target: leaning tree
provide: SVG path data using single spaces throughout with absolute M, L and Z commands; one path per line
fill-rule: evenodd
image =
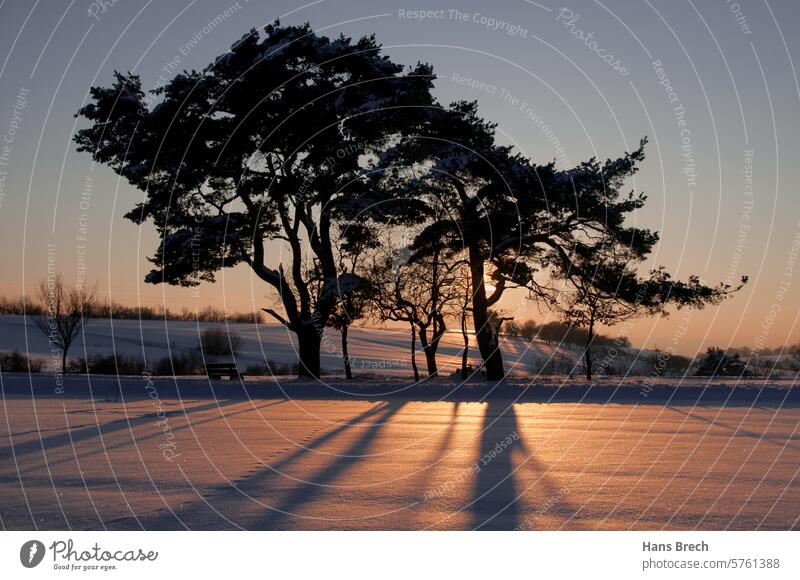
M 384 183 L 396 196 L 423 200 L 449 208 L 444 218 L 428 223 L 416 240 L 413 248 L 416 255 L 429 255 L 444 243 L 451 252 L 464 252 L 470 268 L 472 291 L 472 315 L 477 341 L 488 381 L 505 377 L 497 325 L 492 323 L 490 312 L 506 291 L 514 287 L 527 289 L 532 298 L 547 301 L 558 299 L 550 290 L 552 270 L 576 274 L 581 271 L 581 264 L 573 259 L 576 246 L 588 256 L 600 246 L 598 240 L 623 245 L 632 239 L 641 240 L 640 255 L 649 255 L 658 236 L 650 231 L 627 226 L 627 217 L 643 206 L 647 198 L 642 194 L 621 192 L 627 179 L 636 172 L 638 163 L 644 159 L 644 139 L 636 150 L 602 163 L 593 158 L 569 170 L 558 170 L 553 163 L 537 166 L 511 149 L 495 143 L 495 125 L 478 117 L 476 103 L 461 101 L 446 107 L 431 107 L 418 134 L 407 135 L 381 157 Z M 705 286 L 694 276 L 686 282 L 672 280 L 663 269 L 641 278 L 632 269 L 625 278 L 625 293 L 619 296 L 624 300 L 638 300 L 643 304 L 690 304 L 698 307 L 719 300 L 730 288 Z M 608 279 L 584 277 L 589 282 L 606 288 Z M 416 177 L 402 182 L 395 177 L 411 169 Z
M 644 315 L 668 315 L 667 304 L 675 304 L 678 308 L 719 303 L 724 297 L 740 289 L 748 278 L 743 276 L 738 287 L 723 283 L 714 288 L 706 286 L 695 276 L 690 276 L 687 282 L 675 283 L 663 268 L 651 271 L 646 279 L 641 279 L 637 273 L 640 266 L 650 253 L 658 238 L 656 233 L 633 229 L 612 238 L 593 240 L 591 244 L 583 240 L 577 241 L 569 253 L 567 261 L 553 254 L 553 267 L 551 271 L 554 280 L 564 282 L 563 286 L 551 289 L 558 295 L 547 301 L 550 307 L 561 313 L 567 323 L 587 330 L 583 359 L 586 378 L 592 381 L 593 365 L 593 352 L 597 325 L 612 326 L 632 318 Z
M 86 151 L 144 192 L 144 200 L 125 216 L 135 223 L 154 222 L 160 239 L 146 282 L 191 285 L 213 281 L 219 269 L 245 264 L 278 294 L 283 311 L 265 310 L 297 335 L 301 375 L 319 376 L 321 335 L 345 285 L 340 281 L 332 230 L 340 217 L 375 205 L 374 192 L 363 189 L 364 180 L 359 178 L 388 140 L 397 140 L 413 129 L 419 111 L 431 102 L 432 69 L 422 63 L 407 71 L 384 55 L 373 37 L 331 39 L 315 34 L 309 26 L 283 26 L 277 23 L 265 27 L 263 33 L 253 30 L 202 71 L 185 71 L 146 95 L 137 75 L 116 73 L 116 80 L 110 88 L 92 87 L 91 102 L 77 112 L 91 123 L 75 136 L 79 151 Z M 317 262 L 324 280 L 324 289 L 314 299 L 306 275 L 310 262 Z M 410 208 L 386 203 L 377 206 L 397 216 Z

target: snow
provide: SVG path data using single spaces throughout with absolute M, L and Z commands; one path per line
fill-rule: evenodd
M 185 352 L 198 346 L 202 331 L 211 327 L 226 327 L 225 323 L 204 323 L 156 320 L 118 320 L 97 319 L 92 321 L 70 351 L 70 357 L 112 353 L 143 358 L 149 363 L 166 356 L 171 352 Z M 369 328 L 351 327 L 349 334 L 349 353 L 354 372 L 364 374 L 379 371 L 382 376 L 411 376 L 410 351 L 410 332 L 408 328 Z M 297 363 L 296 341 L 293 333 L 280 324 L 227 324 L 228 329 L 242 337 L 242 347 L 234 359 L 241 368 L 254 364 L 262 365 L 268 360 L 284 364 Z M 512 375 L 537 373 L 548 362 L 555 363 L 559 370 L 570 367 L 580 354 L 580 349 L 538 342 L 528 343 L 514 339 L 503 341 L 502 348 L 508 370 Z M 32 319 L 19 316 L 0 316 L 0 351 L 18 350 L 43 359 L 52 367 L 53 359 L 46 337 L 33 325 Z M 449 374 L 460 368 L 463 339 L 459 332 L 447 332 L 440 344 L 438 361 L 441 374 Z M 330 372 L 340 372 L 342 367 L 340 335 L 335 329 L 326 328 L 322 343 L 322 368 Z M 470 336 L 470 363 L 476 368 L 480 360 L 474 336 Z M 633 361 L 632 350 L 618 349 L 625 354 L 615 364 L 629 368 Z M 417 363 L 422 370 L 425 364 L 421 346 L 417 343 Z M 645 372 L 640 361 L 638 372 Z
M 108 376 L 66 376 L 60 390 L 54 373 L 0 375 L 0 520 L 3 529 L 582 529 L 800 529 L 800 393 L 792 380 L 619 377 L 606 377 L 591 384 L 576 378 L 531 375 L 524 370 L 543 357 L 574 357 L 576 351 L 538 343 L 503 341 L 506 361 L 518 360 L 517 375 L 493 387 L 478 379 L 463 385 L 448 376 L 409 388 L 406 332 L 355 328 L 351 345 L 358 381 L 330 378 L 323 384 L 284 377 L 249 377 L 243 382 L 192 377 Z M 153 357 L 195 346 L 201 329 L 214 325 L 185 322 L 143 321 L 95 322 L 72 354 L 107 352 Z M 231 325 L 245 340 L 236 364 L 296 360 L 289 332 L 277 325 Z M 48 358 L 49 346 L 37 329 L 20 317 L 0 317 L 0 350 L 20 349 Z M 461 336 L 447 335 L 440 360 L 446 371 L 457 367 Z M 359 367 L 361 360 L 376 363 L 397 360 L 401 364 L 385 369 Z M 336 349 L 323 358 L 324 367 L 337 367 Z
M 402 399 L 366 401 L 221 398 L 217 400 L 139 397 L 123 403 L 79 398 L 5 396 L 0 414 L 0 518 L 5 529 L 406 529 L 797 529 L 800 515 L 798 408 L 711 407 L 635 405 L 416 402 Z

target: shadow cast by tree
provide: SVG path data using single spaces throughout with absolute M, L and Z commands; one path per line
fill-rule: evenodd
M 472 501 L 468 507 L 471 513 L 471 528 L 487 530 L 508 530 L 516 527 L 520 516 L 520 509 L 517 500 L 518 492 L 514 471 L 514 456 L 524 454 L 524 445 L 519 435 L 517 420 L 513 405 L 506 401 L 495 401 L 489 400 L 483 420 L 477 465 L 480 469 L 476 475 Z
M 238 415 L 249 413 L 284 403 L 289 400 L 274 401 L 258 405 L 250 402 L 244 408 L 226 413 L 225 408 L 243 403 L 234 399 L 232 400 L 217 400 L 216 402 L 167 412 L 166 417 L 178 419 L 182 416 L 186 417 L 186 423 L 181 425 L 170 425 L 170 433 L 176 433 L 187 430 L 192 430 L 201 425 L 231 418 Z M 78 454 L 73 444 L 74 455 L 59 459 L 47 459 L 47 466 L 51 468 L 60 464 L 85 461 L 94 456 L 125 448 L 133 444 L 140 447 L 144 442 L 157 438 L 164 437 L 163 431 L 159 429 L 147 434 L 136 436 L 135 440 L 127 439 L 111 444 L 103 440 L 102 449 L 94 449 Z M 148 424 L 160 418 L 157 413 L 149 413 L 145 415 L 128 419 L 121 419 L 88 427 L 77 431 L 78 437 L 71 440 L 90 440 L 93 433 L 105 436 L 129 426 L 131 431 L 135 427 Z M 64 437 L 54 436 L 46 440 L 45 446 L 55 448 L 69 444 L 69 438 L 66 434 Z M 188 415 L 218 408 L 219 414 L 197 420 L 191 420 Z M 42 446 L 36 441 L 24 444 L 27 450 L 32 445 L 35 451 Z M 37 469 L 41 466 L 37 465 L 31 469 Z M 18 468 L 21 474 L 23 468 Z M 4 450 L 0 449 L 0 455 Z
M 282 500 L 278 506 L 271 507 L 264 517 L 258 520 L 255 525 L 255 529 L 273 529 L 286 523 L 289 518 L 303 517 L 298 514 L 304 506 L 311 503 L 321 494 L 360 462 L 369 456 L 379 433 L 393 416 L 405 405 L 405 401 L 388 401 L 371 423 L 347 448 L 343 453 L 339 454 L 328 464 L 307 478 L 307 482 L 302 482 Z
M 689 412 L 679 408 L 671 407 L 667 407 L 671 411 L 683 415 L 690 419 L 706 423 L 713 427 L 718 427 L 726 430 L 733 434 L 741 435 L 761 441 L 767 441 L 780 446 L 785 449 L 798 449 L 798 445 L 792 445 L 793 438 L 785 439 L 777 438 L 770 435 L 768 431 L 760 432 L 744 429 L 739 425 L 734 425 L 720 421 L 716 418 L 703 417 L 696 412 Z
M 146 529 L 167 529 L 188 527 L 185 522 L 190 522 L 192 528 L 197 528 L 197 522 L 202 522 L 202 529 L 275 529 L 279 527 L 290 527 L 286 522 L 305 505 L 312 501 L 327 487 L 369 455 L 369 451 L 388 420 L 405 405 L 403 401 L 389 401 L 383 404 L 372 408 L 313 440 L 277 462 L 268 463 L 264 460 L 256 471 L 229 483 L 218 493 L 207 497 L 199 494 L 197 499 L 173 513 L 158 513 L 140 519 Z M 356 437 L 346 450 L 337 454 L 321 469 L 297 481 L 297 485 L 273 507 L 259 499 L 265 492 L 270 491 L 279 478 L 287 476 L 285 470 L 300 463 L 314 454 L 328 455 L 320 451 L 321 447 L 352 429 L 364 427 L 364 432 Z M 234 514 L 247 513 L 256 510 L 265 512 L 254 519 L 238 522 L 234 521 Z M 247 504 L 247 510 L 242 510 L 242 503 Z
M 150 423 L 159 419 L 159 413 L 153 412 L 131 418 L 117 419 L 103 423 L 97 422 L 88 425 L 71 427 L 68 431 L 54 434 L 49 436 L 41 437 L 42 429 L 39 438 L 26 442 L 12 445 L 0 448 L 0 456 L 13 454 L 19 456 L 42 452 L 46 456 L 47 450 L 65 446 L 74 446 L 76 442 L 80 442 L 97 438 L 119 431 Z M 185 415 L 210 410 L 232 404 L 238 401 L 215 401 L 209 403 L 168 411 L 165 416 L 170 417 L 180 415 Z M 142 441 L 148 437 L 137 438 L 137 441 Z
M 566 493 L 548 474 L 548 470 L 537 458 L 533 450 L 526 446 L 518 422 L 514 404 L 508 401 L 490 399 L 484 416 L 477 465 L 480 469 L 476 475 L 472 501 L 467 507 L 471 514 L 471 528 L 475 530 L 501 530 L 532 529 L 536 527 L 536 517 L 544 514 L 557 500 L 560 511 L 571 513 L 575 510 L 564 499 Z M 517 474 L 521 475 L 531 470 L 538 474 L 534 488 L 521 489 L 517 482 Z M 527 495 L 538 498 L 536 506 L 525 509 L 523 499 Z

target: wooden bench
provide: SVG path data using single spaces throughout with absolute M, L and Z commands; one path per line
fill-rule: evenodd
M 210 379 L 221 379 L 223 375 L 227 375 L 231 381 L 232 380 L 245 377 L 245 373 L 239 372 L 235 364 L 236 363 L 208 363 L 205 365 L 207 374 Z

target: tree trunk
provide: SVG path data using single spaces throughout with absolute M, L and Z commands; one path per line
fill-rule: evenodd
M 62 349 L 62 365 L 61 369 L 62 371 L 62 375 L 66 375 L 67 373 L 67 348 Z M 88 374 L 88 367 L 86 371 Z
M 438 368 L 436 360 L 436 357 L 441 340 L 446 330 L 446 324 L 443 316 L 439 315 L 436 315 L 433 326 L 433 336 L 429 348 L 430 352 L 429 369 L 431 376 L 438 376 Z
M 299 368 L 298 373 L 299 377 L 319 378 L 320 374 L 320 364 L 321 336 L 314 326 L 314 324 L 304 324 L 301 330 L 297 332 L 299 359 Z
M 592 381 L 592 358 L 591 351 L 594 333 L 594 324 L 591 320 L 588 327 L 588 336 L 584 356 L 586 375 L 588 381 Z
M 489 322 L 488 309 L 489 308 L 484 281 L 484 267 L 483 258 L 477 248 L 470 247 L 469 257 L 472 287 L 473 319 L 478 347 L 482 357 L 487 380 L 501 380 L 504 376 L 504 368 L 498 340 Z
M 349 359 L 348 350 L 348 328 L 350 328 L 346 325 L 341 328 L 341 343 L 343 356 L 344 366 L 346 377 L 349 380 L 353 378 Z
M 420 380 L 419 373 L 416 361 L 416 331 L 415 326 L 412 322 L 411 327 L 411 363 L 414 374 L 414 379 L 416 383 Z
M 423 352 L 425 356 L 428 375 L 430 377 L 438 376 L 438 371 L 436 361 L 436 349 L 433 342 L 429 342 L 427 338 L 427 332 L 424 328 L 420 328 L 418 332 L 420 343 L 423 349 Z
M 462 352 L 461 363 L 461 376 L 462 380 L 467 380 L 467 369 L 469 346 L 469 338 L 467 328 L 467 319 L 466 312 L 464 312 L 461 317 L 461 330 L 464 343 L 464 348 Z
M 438 377 L 438 369 L 436 359 L 436 351 L 433 345 L 428 345 L 424 352 L 426 359 L 426 363 L 429 377 Z

